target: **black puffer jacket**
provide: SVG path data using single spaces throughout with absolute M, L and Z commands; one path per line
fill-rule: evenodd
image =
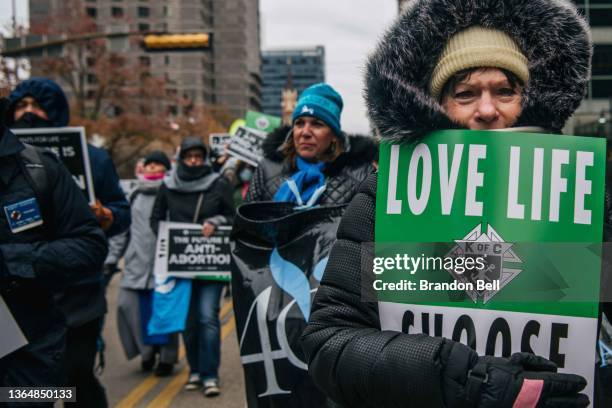
M 356 193 L 360 184 L 373 170 L 372 162 L 377 154 L 377 147 L 373 138 L 362 136 L 348 136 L 350 146 L 348 150 L 335 160 L 327 165 L 324 171 L 327 187 L 320 199 L 318 204 L 329 205 L 348 203 Z M 284 141 L 291 127 L 282 127 L 269 134 L 264 144 L 264 158 L 260 163 L 252 179 L 246 199 L 247 202 L 256 201 L 271 201 L 281 184 L 296 171 L 291 166 L 278 149 Z
M 555 131 L 560 129 L 582 100 L 589 75 L 591 48 L 587 26 L 569 2 L 540 0 L 414 0 L 387 33 L 368 63 L 366 77 L 366 99 L 371 121 L 386 141 L 413 143 L 432 130 L 456 127 L 428 91 L 429 79 L 444 45 L 454 33 L 472 25 L 494 27 L 505 31 L 514 37 L 529 61 L 531 78 L 524 92 L 523 109 L 517 125 L 534 125 Z M 309 364 L 309 371 L 315 383 L 336 402 L 349 407 L 432 407 L 477 406 L 466 403 L 465 389 L 469 370 L 475 367 L 479 357 L 464 345 L 443 338 L 381 330 L 377 303 L 363 302 L 363 289 L 372 287 L 370 282 L 362 281 L 362 270 L 372 270 L 372 255 L 365 244 L 374 242 L 377 175 L 371 175 L 363 184 L 344 214 L 319 290 L 315 297 L 309 323 L 301 339 Z M 494 381 L 483 386 L 479 407 L 511 407 L 513 401 L 495 399 L 508 391 L 494 389 Z M 511 381 L 502 381 L 503 386 L 510 390 Z
M 5 209 L 10 205 L 35 198 L 42 215 L 43 225 L 12 233 L 4 211 L 0 217 L 0 293 L 28 341 L 28 345 L 0 359 L 0 386 L 48 386 L 61 384 L 62 357 L 65 339 L 65 320 L 53 295 L 55 291 L 96 274 L 100 270 L 107 252 L 105 237 L 87 203 L 71 176 L 53 153 L 40 150 L 40 156 L 48 182 L 47 191 L 35 191 L 25 170 L 25 164 L 21 156 L 24 146 L 10 130 L 3 131 L 0 140 L 0 206 Z
M 157 234 L 159 222 L 164 221 L 191 223 L 203 223 L 207 221 L 215 225 L 231 225 L 234 216 L 233 193 L 232 187 L 225 178 L 219 176 L 205 189 L 201 191 L 186 192 L 168 188 L 167 184 L 162 184 L 157 194 L 151 216 L 151 230 Z M 201 195 L 201 202 L 197 215 L 195 213 Z

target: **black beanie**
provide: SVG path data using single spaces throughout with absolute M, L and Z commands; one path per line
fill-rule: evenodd
M 159 150 L 155 150 L 146 155 L 144 159 L 144 165 L 146 165 L 152 162 L 158 163 L 164 165 L 168 171 L 169 169 L 170 171 L 171 165 L 170 161 L 167 156 L 164 152 Z

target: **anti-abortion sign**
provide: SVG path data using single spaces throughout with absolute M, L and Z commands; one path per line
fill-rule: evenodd
M 12 132 L 18 137 L 20 141 L 35 146 L 48 149 L 54 152 L 60 159 L 71 174 L 79 187 L 87 197 L 90 203 L 95 203 L 95 195 L 87 146 L 84 127 L 60 127 L 58 128 L 12 129 Z
M 246 118 L 246 127 L 257 130 L 263 131 L 268 133 L 281 126 L 281 118 L 276 116 L 268 115 L 264 114 L 260 112 L 252 111 L 247 111 Z
M 263 155 L 262 148 L 263 142 L 266 136 L 265 132 L 260 131 L 243 127 L 239 127 L 234 135 L 228 148 L 228 153 L 233 156 L 253 166 L 257 166 Z
M 482 355 L 510 356 L 514 352 L 531 352 L 554 361 L 562 372 L 579 374 L 588 379 L 587 393 L 592 397 L 594 376 L 601 265 L 605 166 L 605 140 L 584 137 L 506 132 L 452 130 L 432 133 L 415 145 L 382 144 L 377 192 L 375 250 L 370 269 L 372 286 L 378 299 L 382 329 L 441 336 L 465 343 Z
M 219 156 L 223 155 L 225 150 L 225 146 L 229 144 L 231 140 L 232 135 L 225 133 L 214 133 L 209 135 L 209 145 L 211 150 L 214 155 Z
M 232 228 L 225 226 L 219 226 L 211 237 L 202 236 L 202 225 L 185 223 L 161 222 L 159 228 L 154 271 L 157 276 L 171 276 L 183 278 L 199 278 L 213 280 L 230 281 L 230 256 L 229 235 Z

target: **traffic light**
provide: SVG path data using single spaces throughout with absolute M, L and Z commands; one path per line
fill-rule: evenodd
M 148 51 L 184 50 L 196 50 L 205 49 L 210 47 L 210 34 L 206 33 L 193 33 L 189 34 L 153 34 L 145 35 L 143 43 L 144 48 Z

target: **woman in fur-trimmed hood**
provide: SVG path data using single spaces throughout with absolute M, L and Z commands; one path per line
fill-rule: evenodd
M 590 72 L 591 44 L 588 26 L 571 3 L 560 0 L 413 0 L 386 34 L 367 63 L 365 96 L 372 125 L 385 140 L 413 143 L 433 130 L 455 128 L 480 129 L 498 129 L 530 126 L 551 133 L 559 132 L 584 96 Z M 581 393 L 587 382 L 578 375 L 557 373 L 554 363 L 531 354 L 519 353 L 509 358 L 482 357 L 468 347 L 449 339 L 381 330 L 377 303 L 362 299 L 362 288 L 372 286 L 362 282 L 361 270 L 371 270 L 372 256 L 362 244 L 374 242 L 377 175 L 372 175 L 365 181 L 344 215 L 319 289 L 315 297 L 309 323 L 301 338 L 313 381 L 336 403 L 352 407 L 584 407 L 590 403 L 588 397 Z
M 348 203 L 356 193 L 359 186 L 373 170 L 373 162 L 376 158 L 378 150 L 374 139 L 370 137 L 344 134 L 340 127 L 340 114 L 342 107 L 342 100 L 339 94 L 327 84 L 317 84 L 308 88 L 302 93 L 293 115 L 293 126 L 283 126 L 270 133 L 263 144 L 264 158 L 260 163 L 251 181 L 246 201 L 270 201 L 291 202 L 304 206 L 343 204 Z

